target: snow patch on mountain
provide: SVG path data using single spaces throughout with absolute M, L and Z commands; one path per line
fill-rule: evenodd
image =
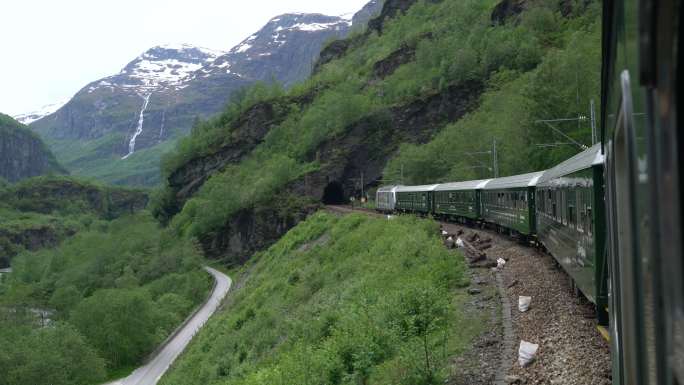
M 146 93 L 158 91 L 165 89 L 180 90 L 187 87 L 186 83 L 192 78 L 194 73 L 213 62 L 219 57 L 225 54 L 224 52 L 183 44 L 167 44 L 154 47 L 143 53 L 121 70 L 119 74 L 106 78 L 89 86 L 86 92 L 91 93 L 104 89 L 112 91 L 117 89 L 128 90 L 137 93 Z
M 238 53 L 242 53 L 247 51 L 248 50 L 252 47 L 252 45 L 247 43 L 242 43 L 244 44 L 241 44 L 234 49 L 234 52 Z
M 346 24 L 348 27 L 352 23 L 345 21 L 341 23 L 340 22 L 328 23 L 298 23 L 288 29 L 304 31 L 320 31 L 324 30 L 333 29 L 340 30 L 342 24 Z
M 13 116 L 13 118 L 23 124 L 27 125 L 39 120 L 46 116 L 50 115 L 58 110 L 68 102 L 67 100 L 56 103 L 47 105 L 35 111 L 30 112 Z

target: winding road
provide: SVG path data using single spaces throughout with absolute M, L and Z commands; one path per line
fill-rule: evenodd
M 205 267 L 205 270 L 215 277 L 216 284 L 210 298 L 207 301 L 177 333 L 167 343 L 158 353 L 158 354 L 145 365 L 137 369 L 129 376 L 123 379 L 112 382 L 104 385 L 155 385 L 170 366 L 188 345 L 194 336 L 204 325 L 209 318 L 213 315 L 228 292 L 232 283 L 231 279 L 226 275 L 210 267 Z

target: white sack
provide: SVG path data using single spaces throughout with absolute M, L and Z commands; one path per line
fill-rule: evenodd
M 526 296 L 519 296 L 519 302 L 518 307 L 520 312 L 525 312 L 528 310 L 531 303 L 532 297 Z
M 460 237 L 458 238 L 457 238 L 456 242 L 456 246 L 459 248 L 463 248 L 465 246 L 463 241 Z
M 535 358 L 539 345 L 535 344 L 522 340 L 521 341 L 519 351 L 519 359 L 518 361 L 521 367 L 524 367 L 530 364 Z
M 503 258 L 499 258 L 497 261 L 497 268 L 501 269 L 502 268 L 503 268 L 506 263 L 506 262 Z

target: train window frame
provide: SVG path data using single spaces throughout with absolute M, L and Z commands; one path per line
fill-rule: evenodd
M 574 219 L 575 211 L 575 206 L 570 204 L 568 206 L 568 215 L 567 223 L 568 227 L 573 228 L 575 228 L 575 217 Z
M 588 220 L 587 233 L 590 237 L 591 236 L 593 235 L 593 223 L 594 221 L 592 213 L 592 208 L 590 204 L 587 208 L 587 216 Z
M 577 197 L 577 202 L 578 214 L 579 214 L 576 226 L 577 231 L 584 234 L 584 226 L 586 219 L 585 205 L 584 202 L 586 193 L 585 188 L 579 187 Z

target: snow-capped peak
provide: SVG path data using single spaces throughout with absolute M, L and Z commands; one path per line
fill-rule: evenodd
M 87 89 L 89 93 L 102 89 L 129 89 L 138 93 L 147 93 L 167 88 L 174 89 L 182 89 L 193 73 L 205 66 L 212 63 L 225 52 L 198 47 L 187 44 L 164 44 L 151 48 L 144 52 L 122 69 L 120 73 L 93 84 Z
M 65 105 L 68 100 L 64 100 L 57 103 L 46 105 L 35 111 L 14 116 L 13 118 L 23 124 L 27 125 L 38 120 L 55 112 L 60 108 Z
M 249 56 L 263 56 L 267 54 L 267 51 L 284 45 L 288 40 L 287 34 L 302 32 L 307 33 L 325 31 L 337 31 L 342 32 L 347 30 L 352 23 L 351 18 L 354 15 L 336 16 L 328 16 L 320 14 L 288 13 L 273 18 L 258 32 L 252 35 L 230 50 L 229 53 L 235 55 L 241 54 Z
M 196 50 L 201 52 L 209 56 L 217 57 L 222 55 L 226 53 L 225 51 L 216 50 L 192 45 L 188 44 L 162 44 L 152 48 L 156 48 L 168 50 L 182 51 L 189 50 Z

